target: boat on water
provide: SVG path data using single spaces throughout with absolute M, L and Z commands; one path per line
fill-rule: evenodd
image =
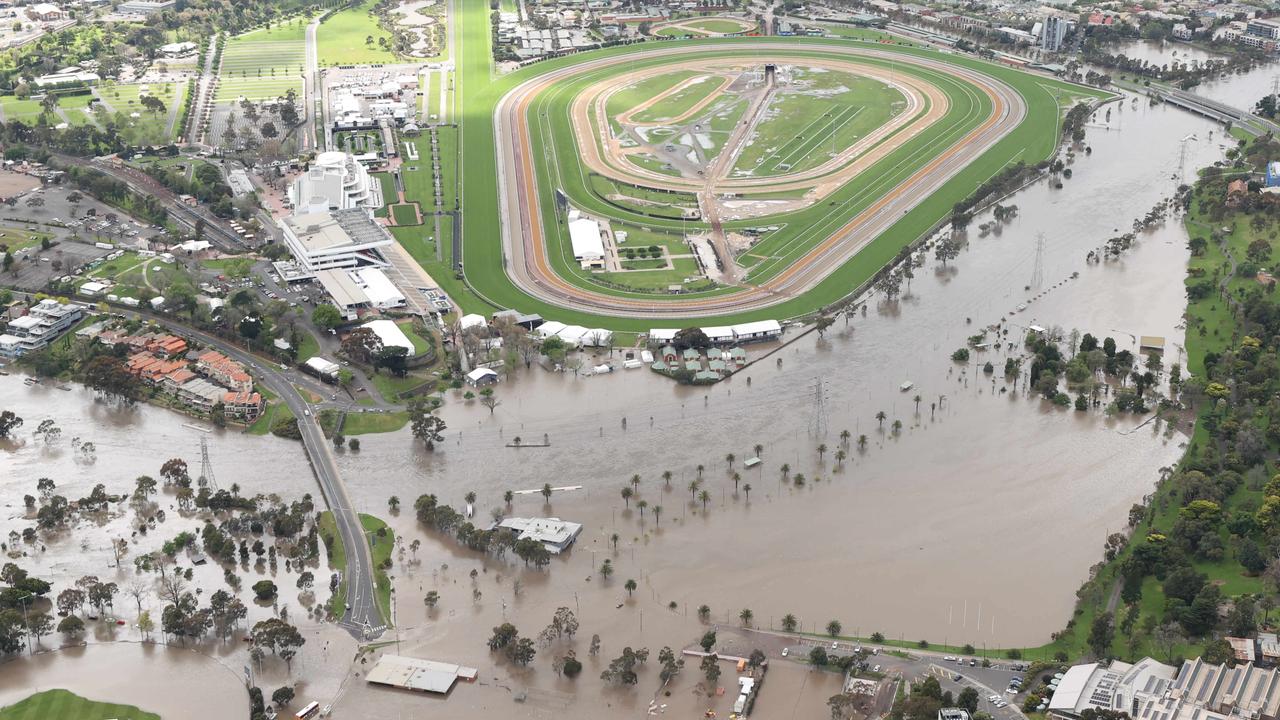
M 903 382 L 900 386 L 900 391 L 903 392 L 909 391 L 914 385 L 913 382 L 908 380 Z

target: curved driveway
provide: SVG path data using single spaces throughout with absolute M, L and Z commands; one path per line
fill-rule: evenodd
M 624 65 L 635 59 L 628 55 L 601 58 L 547 73 L 522 83 L 502 98 L 495 110 L 495 138 L 498 151 L 498 177 L 505 271 L 513 283 L 525 292 L 551 304 L 580 311 L 630 317 L 706 317 L 771 307 L 813 288 L 1018 126 L 1027 114 L 1024 100 L 1015 90 L 991 76 L 969 68 L 931 59 L 878 50 L 851 51 L 847 46 L 808 43 L 803 49 L 829 52 L 836 56 L 856 55 L 883 58 L 953 75 L 977 87 L 991 99 L 992 113 L 985 121 L 916 170 L 912 175 L 855 216 L 779 274 L 762 283 L 728 295 L 664 300 L 617 296 L 578 287 L 563 278 L 553 269 L 546 244 L 526 112 L 529 100 L 547 82 L 563 81 L 584 71 Z M 735 50 L 786 54 L 786 50 L 770 43 L 744 43 L 733 46 Z M 645 53 L 645 57 L 685 55 L 690 49 L 671 47 Z

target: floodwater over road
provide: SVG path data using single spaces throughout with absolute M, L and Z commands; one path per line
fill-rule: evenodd
M 521 370 L 496 388 L 501 403 L 493 412 L 451 394 L 442 412 L 450 427 L 437 452 L 427 453 L 404 432 L 362 437 L 362 452 L 340 454 L 338 462 L 357 510 L 385 517 L 405 540 L 424 539 L 421 550 L 396 560 L 396 622 L 404 653 L 481 667 L 479 687 L 458 687 L 446 702 L 453 717 L 510 712 L 514 688 L 527 690 L 525 716 L 617 716 L 642 710 L 650 697 L 601 688 L 599 672 L 624 644 L 680 647 L 700 633 L 693 609 L 708 603 L 714 622 L 731 623 L 748 607 L 758 627 L 777 626 L 782 614 L 795 613 L 808 630 L 838 618 L 847 632 L 994 646 L 1041 644 L 1070 618 L 1076 588 L 1101 556 L 1103 543 L 1181 452 L 1184 437 L 1139 418 L 1059 410 L 1001 379 L 1006 350 L 979 351 L 966 367 L 948 359 L 978 329 L 1003 320 L 1015 345 L 1031 323 L 1108 336 L 1134 352 L 1139 334 L 1167 337 L 1166 365 L 1181 359 L 1185 235 L 1177 221 L 1148 232 L 1120 260 L 1092 266 L 1084 258 L 1172 193 L 1179 181 L 1223 156 L 1221 130 L 1175 108 L 1125 100 L 1099 113 L 1061 191 L 1040 182 L 1011 198 L 1020 213 L 998 233 L 979 238 L 975 219 L 967 248 L 945 268 L 932 259 L 915 271 L 909 294 L 892 305 L 873 297 L 866 312 L 802 339 L 713 388 L 681 388 L 643 369 L 592 377 Z M 93 403 L 86 392 L 30 388 L 12 377 L 0 378 L 0 405 L 26 417 L 28 433 L 43 416 L 99 446 L 95 466 L 33 447 L 4 452 L 0 480 L 9 510 L 5 529 L 21 525 L 21 498 L 41 475 L 85 491 L 97 481 L 119 492 L 175 454 L 199 468 L 199 433 L 182 427 L 183 417 L 148 407 L 123 416 Z M 541 572 L 484 560 L 420 530 L 409 506 L 427 491 L 461 509 L 465 492 L 476 491 L 478 524 L 502 504 L 504 490 L 535 490 L 545 483 L 582 489 L 517 496 L 508 514 L 558 516 L 586 526 L 577 547 Z M 576 608 L 582 623 L 577 656 L 586 658 L 585 638 L 600 632 L 605 646 L 574 685 L 552 673 L 542 657 L 531 670 L 499 671 L 482 643 L 489 627 L 508 619 L 531 637 L 560 605 Z M 219 432 L 209 438 L 218 483 L 292 498 L 317 489 L 301 448 L 282 440 Z M 100 551 L 63 541 L 41 557 L 64 581 L 105 563 Z M 369 712 L 411 711 L 437 701 L 414 695 L 366 690 L 358 679 L 343 690 Z M 870 438 L 864 452 L 851 445 L 840 468 L 834 456 L 844 430 Z M 702 464 L 707 509 L 686 489 Z M 640 475 L 639 493 L 627 509 L 619 492 L 633 474 Z M 431 588 L 441 591 L 441 607 L 428 614 L 420 598 Z M 615 578 L 603 584 L 593 570 L 612 556 Z M 742 468 L 757 443 L 763 447 L 761 466 Z M 741 479 L 737 495 L 724 457 L 729 452 Z M 389 516 L 386 498 L 398 495 L 406 510 Z M 507 447 L 516 439 L 539 444 L 546 435 L 550 447 Z M 627 577 L 640 583 L 633 599 L 621 589 Z M 996 367 L 995 382 L 980 371 L 987 359 Z M 782 482 L 781 464 L 790 464 L 791 482 Z
M 1190 90 L 1194 93 L 1250 112 L 1259 100 L 1272 91 L 1273 78 L 1277 71 L 1276 65 L 1269 65 L 1246 72 L 1234 73 L 1218 78 L 1205 81 Z M 1117 52 L 1159 65 L 1176 62 L 1187 63 L 1221 57 L 1181 43 L 1136 41 L 1115 46 Z

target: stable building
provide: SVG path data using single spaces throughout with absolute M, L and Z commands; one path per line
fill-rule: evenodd
M 580 216 L 574 209 L 569 214 L 569 230 L 574 259 L 578 261 L 583 269 L 603 269 L 605 258 L 605 250 L 599 224 L 596 220 Z

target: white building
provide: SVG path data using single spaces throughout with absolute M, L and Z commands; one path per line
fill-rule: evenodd
M 331 151 L 319 154 L 311 167 L 294 181 L 289 190 L 289 198 L 295 215 L 360 207 L 375 209 L 385 205 L 380 183 L 370 176 L 366 168 L 347 153 Z
M 1069 28 L 1069 21 L 1055 15 L 1051 15 L 1045 18 L 1040 38 L 1040 48 L 1050 52 L 1059 52 Z
M 384 348 L 397 347 L 402 347 L 406 349 L 409 356 L 413 356 L 417 352 L 412 342 L 404 333 L 396 323 L 390 320 L 374 320 L 360 326 L 374 332 L 379 338 Z
M 83 312 L 81 306 L 69 304 L 65 305 L 51 299 L 44 299 L 30 309 L 27 315 L 9 321 L 7 329 L 4 334 L 0 334 L 0 356 L 17 357 L 44 348 L 72 326 L 82 317 Z
M 63 19 L 65 15 L 64 11 L 57 6 L 49 3 L 39 3 L 27 6 L 25 9 L 27 16 L 32 20 L 44 22 L 51 22 Z
M 509 530 L 517 534 L 517 540 L 529 538 L 541 542 L 552 554 L 559 554 L 568 548 L 582 531 L 582 524 L 564 521 L 557 518 L 507 518 L 498 523 L 497 527 Z
M 303 370 L 313 374 L 322 379 L 331 382 L 336 381 L 341 370 L 341 368 L 338 364 L 319 356 L 313 356 L 303 363 Z
M 354 269 L 321 270 L 315 273 L 315 278 L 323 287 L 345 319 L 352 320 L 356 318 L 360 309 L 372 309 L 385 310 L 403 307 L 406 303 L 404 295 L 381 269 L 370 267 Z
M 177 0 L 128 0 L 117 6 L 117 12 L 121 14 L 149 15 L 168 10 L 174 9 Z
M 279 221 L 286 245 L 297 261 L 309 272 L 324 270 L 387 265 L 377 249 L 391 245 L 394 241 L 386 230 L 374 222 L 363 209 L 353 208 L 339 211 L 305 213 L 284 218 Z
M 489 368 L 477 368 L 466 374 L 466 382 L 473 387 L 479 387 L 494 384 L 499 382 L 500 378 L 497 372 Z
M 102 79 L 96 73 L 81 71 L 75 68 L 70 68 L 54 73 L 34 78 L 33 83 L 40 88 L 68 85 L 94 85 Z
M 161 55 L 168 58 L 175 58 L 190 55 L 195 53 L 198 47 L 195 42 L 187 41 L 171 43 L 161 46 L 159 49 Z
M 570 211 L 569 224 L 569 229 L 574 258 L 579 261 L 584 269 L 595 268 L 600 268 L 604 266 L 605 251 L 598 221 L 593 219 L 582 217 L 575 211 Z
M 1280 715 L 1280 670 L 1255 666 L 1247 661 L 1234 666 L 1209 664 L 1198 658 L 1186 661 L 1178 668 L 1145 658 L 1134 664 L 1116 661 L 1107 665 L 1092 663 L 1074 666 L 1057 678 L 1057 689 L 1046 706 L 1051 717 L 1074 720 L 1089 708 L 1122 712 L 1137 720 L 1273 720 Z

